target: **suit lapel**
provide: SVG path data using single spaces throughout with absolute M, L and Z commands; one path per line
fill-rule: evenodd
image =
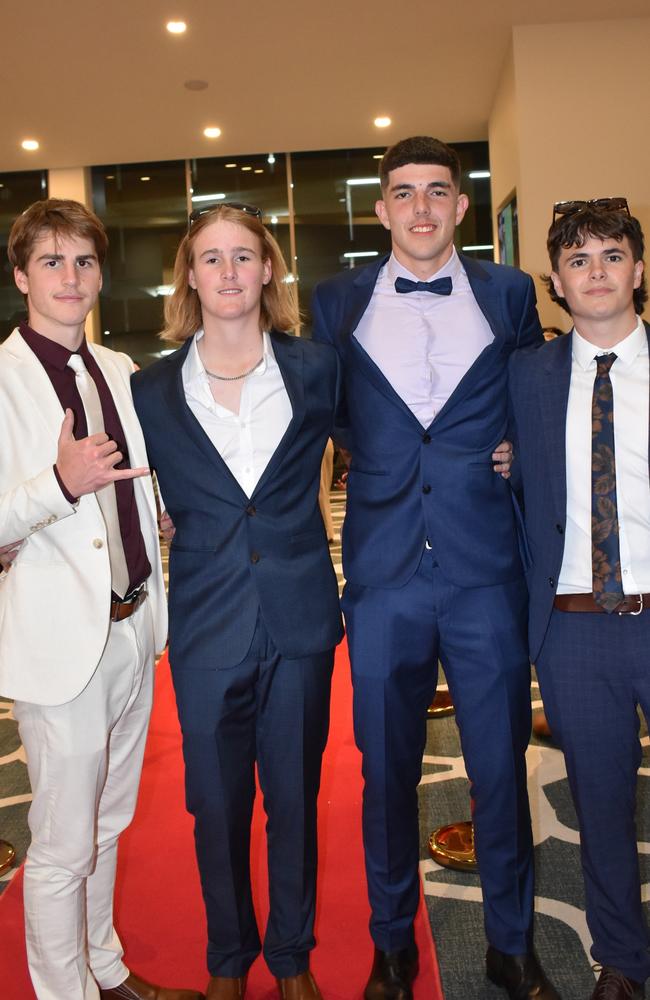
M 280 370 L 292 408 L 292 419 L 253 491 L 253 496 L 258 496 L 284 459 L 305 417 L 304 381 L 303 368 L 303 352 L 296 337 L 271 331 L 270 335 L 275 358 Z
M 553 349 L 543 352 L 538 381 L 539 389 L 539 415 L 543 430 L 546 446 L 548 476 L 559 514 L 563 517 L 566 513 L 567 496 L 566 491 L 566 429 L 567 411 L 571 378 L 573 333 L 560 337 L 553 345 Z
M 44 421 L 49 437 L 57 442 L 64 414 L 59 399 L 43 366 L 16 328 L 2 346 L 2 350 L 7 352 L 20 369 L 20 393 L 28 393 L 35 402 L 30 412 Z
M 172 421 L 177 421 L 180 427 L 196 445 L 207 460 L 219 475 L 219 481 L 231 500 L 240 504 L 247 499 L 246 495 L 188 405 L 186 400 L 182 377 L 182 367 L 194 338 L 190 337 L 179 350 L 165 360 L 168 366 L 167 383 L 165 392 Z

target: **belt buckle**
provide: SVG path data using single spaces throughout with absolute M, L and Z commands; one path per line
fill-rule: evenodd
M 618 614 L 620 616 L 626 615 L 637 616 L 641 614 L 644 609 L 643 593 L 638 595 L 634 595 L 637 599 L 639 603 L 639 607 L 635 610 L 627 611 L 619 611 Z

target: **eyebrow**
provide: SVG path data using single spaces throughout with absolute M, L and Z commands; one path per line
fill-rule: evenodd
M 243 246 L 232 247 L 231 250 L 232 252 L 236 253 L 244 251 L 251 254 L 256 254 L 257 252 L 252 248 L 247 247 Z M 210 254 L 217 254 L 224 253 L 224 250 L 217 248 L 211 248 L 204 251 L 200 254 L 200 258 Z
M 442 180 L 430 181 L 426 186 L 427 189 L 436 188 L 448 189 L 452 187 L 450 182 Z M 398 184 L 393 185 L 390 189 L 390 193 L 402 190 L 414 190 L 417 186 L 416 184 L 403 182 Z
M 53 253 L 45 253 L 38 257 L 36 261 L 49 260 L 64 260 L 66 255 Z M 89 260 L 97 261 L 98 259 L 95 254 L 82 254 L 74 256 L 76 261 Z
M 626 249 L 622 248 L 620 244 L 616 243 L 616 245 L 597 251 L 591 253 L 581 249 L 576 250 L 572 253 L 568 253 L 567 260 L 583 259 L 587 259 L 594 256 L 601 256 L 610 254 L 614 252 L 626 255 L 627 253 Z

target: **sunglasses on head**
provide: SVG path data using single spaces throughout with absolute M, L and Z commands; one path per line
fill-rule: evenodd
M 570 216 L 588 208 L 592 208 L 598 211 L 615 211 L 624 212 L 629 216 L 631 215 L 628 204 L 626 199 L 621 197 L 616 197 L 612 198 L 602 198 L 587 200 L 573 200 L 561 201 L 554 204 L 553 209 L 553 224 L 558 216 Z
M 232 208 L 238 210 L 262 220 L 262 209 L 249 204 L 232 201 L 220 201 L 203 207 L 194 209 L 189 216 L 188 221 L 188 232 L 194 223 L 202 216 L 210 213 L 223 206 Z

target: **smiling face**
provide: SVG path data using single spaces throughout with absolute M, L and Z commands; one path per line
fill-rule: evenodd
M 382 192 L 383 198 L 376 203 L 375 209 L 382 224 L 391 232 L 392 248 L 397 260 L 419 279 L 424 280 L 430 277 L 446 263 L 452 252 L 455 228 L 462 221 L 468 206 L 468 196 L 459 193 L 453 182 L 449 167 L 433 164 L 407 164 L 389 172 L 388 186 Z
M 217 221 L 201 230 L 192 247 L 192 265 L 188 273 L 188 282 L 197 292 L 201 304 L 204 326 L 212 321 L 228 321 L 255 318 L 259 320 L 262 289 L 271 279 L 271 261 L 262 260 L 260 239 L 242 225 L 224 221 Z
M 86 317 L 96 303 L 102 284 L 101 272 L 94 244 L 91 240 L 78 237 L 56 237 L 50 232 L 45 232 L 35 242 L 24 271 L 18 268 L 14 268 L 14 277 L 17 287 L 27 298 L 29 324 L 36 332 L 71 349 L 78 347 L 83 335 Z
M 642 284 L 643 262 L 634 260 L 629 240 L 625 235 L 620 241 L 610 238 L 602 239 L 588 235 L 582 246 L 562 247 L 556 269 L 551 276 L 556 293 L 566 300 L 576 327 L 590 340 L 594 336 L 621 339 L 633 330 L 637 321 L 633 301 L 633 291 Z

